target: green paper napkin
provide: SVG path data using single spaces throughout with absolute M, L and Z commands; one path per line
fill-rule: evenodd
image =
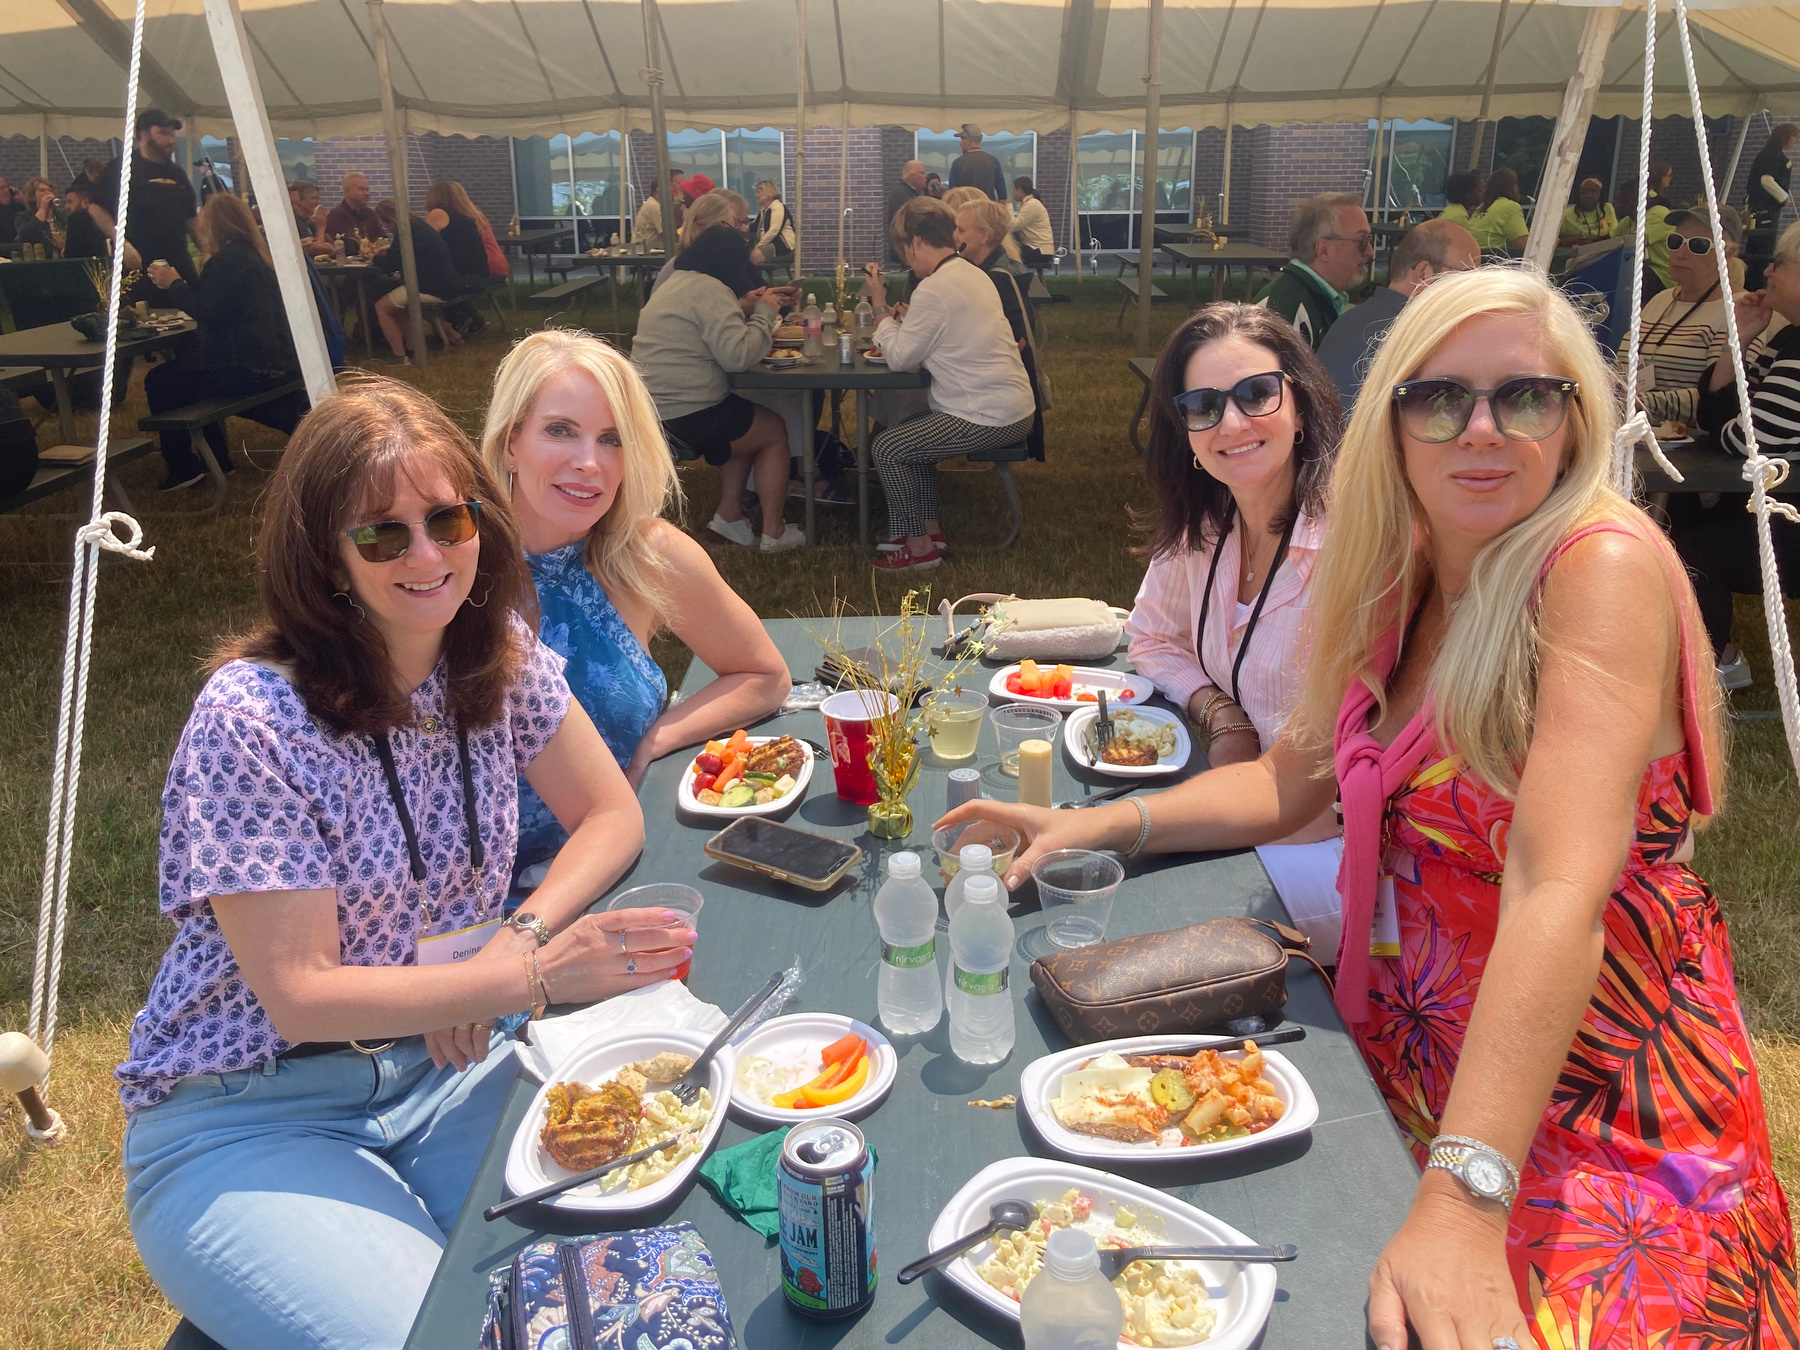
M 765 1238 L 775 1238 L 779 1229 L 778 1164 L 787 1131 L 778 1129 L 730 1148 L 714 1152 L 699 1168 L 701 1180 L 724 1205 Z M 878 1154 L 871 1143 L 870 1148 L 872 1164 L 878 1165 Z

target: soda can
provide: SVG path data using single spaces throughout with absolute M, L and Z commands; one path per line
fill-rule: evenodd
M 845 332 L 840 332 L 837 337 L 838 358 L 841 365 L 852 365 L 854 360 L 854 343 L 852 334 Z
M 815 1320 L 857 1317 L 873 1303 L 878 1275 L 872 1208 L 873 1160 L 860 1129 L 846 1120 L 824 1119 L 792 1127 L 784 1141 L 778 1166 L 779 1242 L 782 1293 L 795 1312 Z
M 948 776 L 946 810 L 953 809 L 969 801 L 982 799 L 983 795 L 979 770 L 972 768 L 959 768 L 951 771 Z

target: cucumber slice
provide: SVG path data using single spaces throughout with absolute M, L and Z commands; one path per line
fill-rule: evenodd
M 721 805 L 728 808 L 735 808 L 753 804 L 756 790 L 744 782 L 738 782 L 727 789 L 721 801 Z

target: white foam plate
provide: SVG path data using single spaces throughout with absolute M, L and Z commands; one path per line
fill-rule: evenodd
M 1111 1140 L 1067 1130 L 1057 1120 L 1049 1103 L 1060 1096 L 1062 1075 L 1077 1069 L 1082 1063 L 1114 1050 L 1123 1055 L 1156 1053 L 1169 1048 L 1202 1044 L 1209 1038 L 1191 1035 L 1139 1037 L 1091 1044 L 1041 1057 L 1022 1070 L 1019 1092 L 1020 1104 L 1046 1143 L 1061 1154 L 1106 1163 L 1125 1161 L 1136 1163 L 1176 1162 L 1257 1148 L 1308 1131 L 1318 1119 L 1318 1101 L 1298 1068 L 1277 1051 L 1265 1050 L 1265 1076 L 1287 1107 L 1280 1119 L 1266 1131 L 1213 1143 L 1174 1147 Z M 1241 1044 L 1241 1038 L 1218 1038 L 1219 1048 Z
M 1020 669 L 1019 663 L 1014 663 L 995 672 L 990 682 L 989 693 L 993 698 L 1019 703 L 1040 704 L 1065 710 L 1075 710 L 1090 707 L 1087 702 L 1076 699 L 1073 695 L 1105 689 L 1108 695 L 1109 705 L 1134 706 L 1146 702 L 1155 692 L 1154 683 L 1148 676 L 1121 671 L 1074 666 L 1073 671 L 1071 697 L 1067 699 L 1048 698 L 1035 695 L 1009 692 L 1006 687 L 1006 678 Z M 1054 666 L 1055 662 L 1039 662 L 1039 667 Z M 1132 690 L 1130 698 L 1123 695 L 1126 689 Z
M 868 355 L 865 351 L 864 359 L 867 364 L 879 366 L 886 366 L 888 362 L 885 356 Z
M 786 795 L 768 803 L 732 808 L 703 804 L 695 796 L 692 785 L 695 774 L 694 763 L 698 756 L 698 752 L 683 770 L 678 785 L 678 806 L 683 811 L 699 815 L 726 818 L 771 815 L 788 810 L 803 799 L 814 772 L 815 759 L 810 748 L 800 742 L 809 755 L 795 779 L 795 787 Z M 781 739 L 773 736 L 751 736 L 748 741 L 754 746 Z
M 991 1204 L 1009 1198 L 1032 1204 L 1058 1199 L 1071 1187 L 1093 1196 L 1095 1213 L 1109 1216 L 1122 1205 L 1161 1218 L 1163 1233 L 1172 1245 L 1246 1245 L 1257 1241 L 1203 1211 L 1149 1187 L 1085 1167 L 1049 1159 L 1020 1157 L 1001 1160 L 978 1173 L 946 1205 L 931 1229 L 926 1246 L 934 1250 L 986 1225 Z M 1269 1265 L 1220 1262 L 1189 1262 L 1201 1270 L 1217 1320 L 1211 1336 L 1197 1343 L 1204 1350 L 1248 1350 L 1256 1341 L 1269 1315 L 1276 1288 L 1276 1275 Z M 947 1278 L 977 1300 L 1016 1322 L 1020 1304 L 981 1280 L 976 1268 L 992 1254 L 992 1242 L 985 1242 L 942 1268 Z M 1119 1350 L 1131 1350 L 1123 1341 Z
M 1134 709 L 1135 715 L 1151 722 L 1175 727 L 1176 743 L 1174 751 L 1153 766 L 1136 767 L 1111 764 L 1093 759 L 1088 749 L 1087 732 L 1098 716 L 1098 706 L 1084 704 L 1064 721 L 1063 728 L 1064 742 L 1071 756 L 1077 764 L 1101 774 L 1128 779 L 1147 778 L 1178 773 L 1184 768 L 1191 754 L 1191 740 L 1184 721 L 1179 715 L 1160 708 L 1139 707 Z
M 548 1090 L 557 1082 L 578 1081 L 597 1087 L 626 1064 L 647 1059 L 667 1050 L 698 1057 L 712 1036 L 693 1030 L 646 1027 L 606 1028 L 581 1043 L 538 1089 L 509 1149 L 504 1181 L 511 1195 L 528 1193 L 572 1174 L 551 1159 L 541 1142 Z M 634 1191 L 603 1195 L 596 1182 L 581 1186 L 541 1202 L 555 1208 L 584 1213 L 623 1214 L 652 1208 L 670 1198 L 685 1184 L 714 1143 L 727 1115 L 736 1062 L 735 1052 L 729 1045 L 722 1047 L 708 1067 L 713 1110 L 702 1131 L 700 1150 L 682 1161 L 667 1177 Z
M 853 1032 L 868 1043 L 873 1061 L 869 1080 L 857 1094 L 836 1106 L 803 1110 L 786 1109 L 767 1104 L 734 1083 L 732 1107 L 736 1116 L 768 1125 L 786 1127 L 813 1119 L 829 1117 L 856 1119 L 871 1112 L 885 1100 L 897 1077 L 897 1054 L 885 1036 L 867 1024 L 842 1015 L 823 1013 L 802 1013 L 770 1019 L 734 1048 L 740 1066 L 756 1056 L 765 1056 L 778 1063 L 804 1060 L 810 1053 L 813 1069 L 801 1082 L 808 1081 L 820 1070 L 816 1052 Z

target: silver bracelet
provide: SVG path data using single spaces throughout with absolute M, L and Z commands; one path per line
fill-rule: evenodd
M 1128 799 L 1139 811 L 1141 823 L 1137 838 L 1130 848 L 1123 853 L 1121 857 L 1130 858 L 1136 856 L 1148 841 L 1151 831 L 1151 819 L 1147 804 L 1143 798 L 1133 797 Z

